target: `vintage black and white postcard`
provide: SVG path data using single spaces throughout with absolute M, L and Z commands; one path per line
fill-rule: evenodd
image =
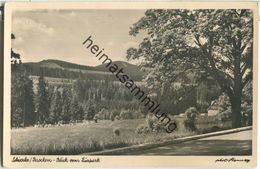
M 257 24 L 258 14 L 257 3 L 199 2 L 194 3 L 190 2 L 115 2 L 89 2 L 87 3 L 6 3 L 4 10 L 4 95 L 4 166 L 9 167 L 185 167 L 189 166 L 204 167 L 208 166 L 221 167 L 256 167 L 256 141 L 257 45 Z

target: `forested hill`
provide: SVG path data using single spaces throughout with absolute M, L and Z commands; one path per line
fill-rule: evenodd
M 50 60 L 45 60 L 38 62 L 30 62 L 24 63 L 24 65 L 35 66 L 36 66 L 51 68 L 70 69 L 87 70 L 93 70 L 96 68 L 94 67 L 82 65 L 77 64 L 64 61 L 59 60 L 49 59 Z
M 137 66 L 123 61 L 117 61 L 113 62 L 115 64 L 120 68 L 118 69 L 123 68 L 124 72 L 126 72 L 130 77 L 135 75 L 136 76 L 143 76 L 144 74 L 144 72 L 140 70 L 141 69 Z M 99 65 L 95 67 L 95 70 L 100 71 L 108 71 L 106 67 L 106 65 L 102 64 L 103 65 Z
M 31 62 L 23 63 L 23 65 L 28 73 L 30 74 L 28 75 L 33 75 L 38 76 L 42 74 L 45 76 L 51 77 L 62 78 L 66 78 L 75 79 L 81 76 L 89 78 L 89 79 L 102 80 L 108 77 L 112 77 L 113 76 L 104 65 L 92 66 L 81 65 L 64 61 L 59 60 L 55 60 L 49 59 L 51 60 L 45 60 L 38 62 Z M 119 68 L 123 68 L 126 73 L 134 80 L 139 81 L 143 78 L 144 72 L 140 70 L 141 69 L 137 66 L 126 62 L 120 61 L 116 61 L 112 63 L 116 63 Z M 116 80 L 115 77 L 114 80 Z

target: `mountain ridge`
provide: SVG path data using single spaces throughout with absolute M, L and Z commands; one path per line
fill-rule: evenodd
M 56 67 L 54 66 L 50 66 L 46 64 L 57 64 L 57 69 L 59 66 L 59 68 L 63 67 L 70 68 L 74 68 L 89 69 L 93 69 L 97 68 L 98 69 L 103 70 L 106 64 L 101 64 L 96 66 L 92 66 L 80 64 L 70 62 L 56 59 L 46 59 L 48 60 L 44 60 L 37 62 L 28 62 L 22 63 L 26 65 L 35 64 L 40 64 L 40 66 L 45 67 Z M 133 66 L 139 69 L 140 68 L 136 65 L 123 61 L 113 61 L 113 63 L 118 65 L 118 67 L 122 67 Z
M 62 71 L 76 72 L 100 74 L 101 73 L 110 73 L 109 69 L 106 66 L 106 64 L 102 64 L 95 66 L 91 66 L 78 64 L 60 60 L 52 59 L 46 59 L 48 60 L 44 60 L 37 62 L 29 62 L 23 63 L 26 67 L 30 69 L 30 68 L 39 69 L 44 69 L 53 70 L 53 69 Z M 114 61 L 113 64 L 116 64 L 118 68 L 119 69 L 123 68 L 124 73 L 128 74 L 130 76 L 137 76 L 141 78 L 145 73 L 139 67 L 139 66 L 123 61 Z

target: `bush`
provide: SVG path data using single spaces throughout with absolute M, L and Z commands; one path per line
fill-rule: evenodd
M 115 120 L 120 120 L 120 118 L 117 114 L 115 117 Z
M 195 107 L 191 107 L 189 108 L 185 111 L 185 115 L 186 115 L 188 119 L 195 119 L 198 112 L 196 108 Z
M 143 115 L 140 110 L 135 110 L 137 111 L 133 111 L 133 116 L 132 114 L 133 118 L 134 119 L 138 119 L 143 117 Z
M 96 124 L 98 122 L 98 118 L 96 114 L 93 119 Z
M 151 132 L 152 130 L 146 125 L 142 124 L 138 126 L 135 132 L 138 134 L 146 134 Z
M 232 114 L 230 106 L 228 109 L 222 112 L 217 115 L 217 118 L 222 121 L 222 122 L 231 120 L 232 118 Z
M 196 124 L 195 126 L 195 122 L 197 114 L 198 113 L 196 108 L 195 107 L 191 107 L 189 108 L 185 111 L 186 119 L 184 121 L 184 125 L 186 129 L 192 131 L 196 131 L 197 129 Z
M 184 121 L 184 125 L 187 130 L 192 131 L 196 131 L 197 129 L 195 123 L 195 121 L 191 119 L 185 119 Z
M 165 130 L 166 125 L 165 122 L 162 122 L 157 118 L 153 115 L 149 115 L 146 120 L 147 122 L 147 124 L 151 130 L 155 132 L 159 132 Z
M 128 110 L 123 110 L 120 114 L 120 118 L 123 119 L 133 119 L 133 117 L 132 113 Z
M 219 106 L 220 111 L 224 111 L 228 109 L 231 105 L 228 97 L 227 94 L 223 93 L 222 93 L 216 101 L 216 103 L 215 104 Z
M 251 126 L 252 124 L 252 114 L 253 110 L 252 109 L 252 105 L 246 102 L 245 101 L 242 105 L 242 122 L 243 126 Z
M 154 123 L 153 124 L 153 131 L 158 132 L 160 132 L 165 131 L 166 125 L 158 120 Z
M 110 116 L 110 120 L 113 121 L 114 121 L 116 116 L 120 114 L 119 113 L 117 110 L 113 110 L 112 112 L 111 110 Z
M 166 125 L 158 120 L 158 118 L 157 118 L 153 115 L 147 115 L 146 120 L 146 124 L 142 124 L 137 127 L 136 132 L 136 133 L 141 134 L 145 134 L 151 132 L 165 132 L 165 129 Z
M 110 115 L 110 120 L 113 121 L 114 121 L 115 117 L 115 114 L 114 116 L 113 111 Z
M 152 115 L 148 115 L 146 116 L 146 120 L 147 126 L 151 129 L 153 129 L 154 124 L 156 120 L 156 118 Z M 157 120 L 158 120 L 158 119 L 157 118 Z
M 120 130 L 117 128 L 113 130 L 113 132 L 115 136 L 119 136 L 120 134 Z
M 116 119 L 113 117 L 111 117 L 110 120 L 113 121 Z
M 95 112 L 96 107 L 92 101 L 89 101 L 86 106 L 85 108 L 84 119 L 87 120 L 93 120 L 94 117 L 96 113 L 96 110 Z
M 99 118 L 99 119 L 103 120 L 110 119 L 110 113 L 107 109 L 103 108 L 97 113 L 97 114 Z

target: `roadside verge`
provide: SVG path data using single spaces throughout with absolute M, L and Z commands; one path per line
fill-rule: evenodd
M 252 130 L 252 126 L 247 126 L 249 127 L 245 127 L 239 128 L 226 130 L 215 132 L 203 134 L 192 136 L 184 137 L 166 141 L 158 143 L 149 143 L 131 146 L 130 147 L 126 147 L 113 149 L 100 151 L 97 152 L 85 153 L 82 155 L 122 155 L 129 152 L 134 151 L 138 151 L 153 148 L 167 145 L 171 144 L 175 144 L 193 140 L 195 140 L 209 137 L 222 135 L 239 132 L 248 130 Z

